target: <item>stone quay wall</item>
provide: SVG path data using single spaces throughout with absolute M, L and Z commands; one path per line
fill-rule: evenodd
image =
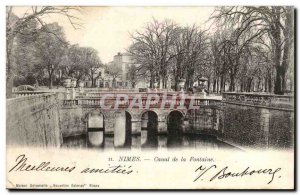
M 57 98 L 57 94 L 53 93 L 43 93 L 39 94 L 8 99 L 6 101 L 6 139 L 7 145 L 29 146 L 46 147 L 60 147 L 62 141 L 62 137 L 60 131 L 60 127 L 59 106 Z

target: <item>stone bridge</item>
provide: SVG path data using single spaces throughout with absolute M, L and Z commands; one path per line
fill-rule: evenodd
M 110 135 L 114 136 L 115 146 L 120 146 L 126 144 L 126 137 L 134 135 L 139 136 L 146 137 L 150 134 L 164 134 L 177 132 L 184 133 L 191 133 L 197 131 L 197 133 L 205 133 L 214 134 L 218 131 L 220 116 L 221 99 L 211 98 L 209 97 L 205 98 L 195 95 L 191 95 L 177 92 L 167 93 L 154 92 L 150 93 L 118 92 L 91 92 L 84 95 L 78 95 L 74 98 L 63 98 L 60 112 L 61 120 L 61 125 L 63 136 L 71 136 L 88 132 L 89 136 L 97 134 L 94 132 L 102 132 L 99 138 L 90 138 L 90 140 L 102 140 L 105 135 Z M 101 145 L 102 142 L 97 143 L 92 141 L 96 145 Z

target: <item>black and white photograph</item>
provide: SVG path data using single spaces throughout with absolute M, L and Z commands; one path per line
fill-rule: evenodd
M 234 189 L 294 189 L 295 113 L 296 74 L 295 69 L 295 8 L 291 6 L 152 6 L 10 6 L 6 5 L 6 156 L 6 188 L 11 189 L 184 189 L 190 190 L 217 189 L 229 190 Z

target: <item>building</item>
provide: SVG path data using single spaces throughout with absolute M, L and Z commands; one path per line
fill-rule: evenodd
M 114 56 L 114 58 L 113 63 L 117 65 L 116 66 L 120 67 L 120 68 L 122 71 L 121 76 L 121 80 L 126 82 L 128 80 L 127 78 L 128 68 L 133 64 L 132 57 L 129 53 L 121 53 L 119 52 L 118 54 Z
M 100 88 L 132 88 L 132 84 L 129 78 L 128 70 L 134 63 L 131 54 L 118 52 L 117 55 L 114 56 L 112 61 L 106 64 L 106 66 L 100 67 L 98 71 L 95 72 L 95 75 L 94 86 Z M 135 88 L 146 88 L 150 85 L 148 84 L 147 86 L 147 82 L 145 78 L 141 79 L 135 83 Z M 87 76 L 85 79 L 85 87 L 92 87 L 92 82 Z M 114 69 L 113 67 L 112 71 L 119 69 L 120 71 L 117 76 L 113 73 L 109 73 L 109 68 L 113 66 L 116 68 Z

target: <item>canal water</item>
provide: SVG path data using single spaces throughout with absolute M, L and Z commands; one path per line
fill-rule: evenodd
M 155 149 L 164 148 L 190 148 L 213 149 L 217 149 L 221 148 L 226 149 L 240 149 L 229 144 L 221 141 L 213 136 L 193 134 L 189 134 L 187 135 L 183 135 L 177 138 L 166 135 L 160 135 L 153 137 L 149 139 L 148 143 L 141 144 L 140 136 L 131 136 L 132 141 L 132 145 L 126 147 L 129 148 Z M 63 143 L 62 148 L 88 148 L 87 137 L 85 134 L 81 135 L 68 137 L 63 137 Z M 103 148 L 114 148 L 114 139 L 110 136 L 106 136 L 105 139 Z
M 293 147 L 294 133 L 294 112 L 281 110 L 260 108 L 258 107 L 243 106 L 231 104 L 226 104 L 222 108 L 220 124 L 219 124 L 217 136 L 205 135 L 198 133 L 182 134 L 154 135 L 148 136 L 146 142 L 141 141 L 143 136 L 131 135 L 131 144 L 124 147 L 131 148 L 140 148 L 145 149 L 150 148 L 154 149 L 163 148 L 188 148 L 211 149 L 241 149 L 245 148 L 260 149 L 267 149 L 271 148 L 282 149 L 289 149 Z M 88 148 L 87 136 L 85 134 L 77 136 L 64 137 L 62 147 L 67 148 Z M 110 135 L 105 135 L 102 148 L 114 148 L 114 138 Z

